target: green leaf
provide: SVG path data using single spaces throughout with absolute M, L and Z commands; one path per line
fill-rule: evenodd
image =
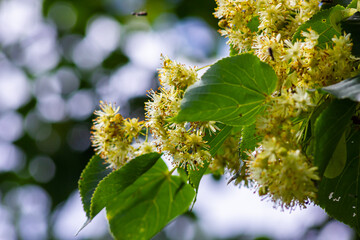
M 360 57 L 360 11 L 356 12 L 351 16 L 341 23 L 341 25 L 343 29 L 346 33 L 350 33 L 353 44 L 352 50 L 352 54 L 357 57 Z
M 345 166 L 347 157 L 346 141 L 345 136 L 345 132 L 344 132 L 338 143 L 330 160 L 325 170 L 324 175 L 327 178 L 334 178 L 338 176 L 343 170 Z
M 192 187 L 184 182 L 179 176 L 171 176 L 165 163 L 160 159 L 147 171 L 138 177 L 139 178 L 125 189 L 117 188 L 121 175 L 106 178 L 102 183 L 103 192 L 108 194 L 111 198 L 107 199 L 106 205 L 107 217 L 109 221 L 111 231 L 116 239 L 150 239 L 175 217 L 185 212 L 190 205 L 194 197 L 195 193 Z M 127 174 L 125 171 L 121 174 Z
M 261 137 L 256 135 L 256 124 L 253 124 L 249 126 L 243 128 L 242 133 L 240 147 L 240 155 L 242 160 L 246 159 L 249 157 L 247 156 L 249 155 L 245 154 L 255 150 L 255 148 L 260 141 L 261 141 Z
M 219 127 L 221 130 L 214 135 L 211 136 L 209 135 L 206 136 L 205 139 L 207 141 L 210 148 L 209 152 L 214 157 L 216 153 L 224 142 L 230 133 L 233 127 L 225 125 L 223 125 Z M 203 167 L 198 169 L 199 170 L 193 170 L 189 169 L 188 171 L 189 179 L 190 184 L 196 189 L 197 192 L 202 176 L 205 174 L 209 164 L 210 163 L 206 162 Z
M 277 82 L 277 77 L 273 69 L 267 64 L 261 61 L 255 56 L 251 54 L 242 54 L 237 56 L 225 58 L 212 65 L 199 81 L 187 89 L 181 104 L 181 109 L 179 113 L 173 120 L 177 122 L 188 121 L 208 121 L 212 120 L 222 122 L 228 125 L 237 126 L 251 125 L 259 113 L 263 112 L 265 108 L 264 104 L 267 96 L 274 92 Z
M 299 27 L 293 37 L 293 42 L 305 39 L 301 35 L 301 31 L 306 31 L 310 28 L 315 31 L 319 34 L 318 43 L 319 48 L 326 48 L 327 43 L 329 46 L 332 41 L 331 39 L 335 36 L 340 36 L 341 32 L 341 28 L 339 24 L 343 17 L 342 12 L 345 8 L 338 5 L 330 9 L 323 10 L 314 15 L 311 19 L 306 22 Z
M 347 8 L 357 8 L 357 4 L 358 0 L 352 0 L 348 6 L 347 4 Z M 343 0 L 347 2 L 350 0 Z
M 337 5 L 340 5 L 345 7 L 349 7 L 352 3 L 351 2 L 350 4 L 351 0 L 332 0 L 330 1 L 322 1 L 322 4 L 321 9 L 328 9 Z M 358 0 L 354 0 L 352 1 L 356 1 Z
M 109 168 L 107 164 L 105 164 L 103 159 L 96 155 L 94 155 L 90 160 L 84 170 L 83 170 L 78 183 L 79 187 L 80 194 L 83 205 L 84 210 L 88 218 L 90 218 L 90 206 L 92 197 L 94 192 L 100 181 L 110 173 L 113 170 Z
M 344 80 L 336 84 L 325 87 L 320 90 L 322 90 L 333 95 L 337 98 L 342 99 L 350 99 L 356 102 L 360 102 L 360 75 L 356 75 L 358 76 L 348 79 Z
M 252 32 L 256 32 L 258 31 L 258 27 L 260 24 L 259 16 L 255 16 L 248 22 L 247 26 L 251 31 Z
M 157 153 L 150 153 L 148 154 L 142 155 L 132 160 L 124 166 L 108 175 L 105 179 L 100 182 L 95 192 L 91 201 L 91 207 L 90 216 L 92 220 L 111 200 L 116 198 L 119 194 L 133 184 L 137 179 L 151 168 L 157 161 L 161 155 Z
M 234 127 L 222 124 L 219 126 L 220 130 L 221 131 L 216 132 L 216 134 L 211 135 L 207 134 L 203 139 L 207 141 L 207 145 L 210 147 L 209 151 L 211 155 L 211 156 L 215 156 L 216 153 L 224 142 L 228 136 L 231 132 L 233 128 Z
M 237 56 L 239 54 L 239 50 L 238 50 L 230 44 L 229 55 L 229 56 L 233 57 L 231 56 Z
M 354 130 L 351 137 L 347 141 L 347 161 L 344 169 L 340 175 L 335 178 L 331 179 L 324 177 L 323 178 L 320 184 L 318 195 L 318 202 L 321 207 L 325 209 L 328 214 L 336 219 L 345 223 L 354 228 L 359 234 L 360 230 L 360 203 L 359 199 L 360 195 L 360 146 L 360 130 Z
M 320 114 L 315 123 L 314 136 L 314 163 L 318 168 L 320 176 L 322 176 L 330 160 L 333 155 L 334 151 L 340 140 L 346 128 L 351 122 L 351 118 L 354 113 L 356 107 L 356 103 L 349 100 L 340 100 L 336 99 L 331 102 L 329 106 Z

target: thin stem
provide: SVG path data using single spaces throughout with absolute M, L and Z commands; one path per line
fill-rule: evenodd
M 145 142 L 148 142 L 148 137 L 149 129 L 150 128 L 146 127 L 146 137 Z
M 173 175 L 172 174 L 177 168 L 178 167 L 174 167 L 174 168 L 170 170 L 169 175 Z
M 197 68 L 196 71 L 199 71 L 205 68 L 212 66 L 214 64 L 210 64 L 205 66 L 204 66 L 200 68 Z

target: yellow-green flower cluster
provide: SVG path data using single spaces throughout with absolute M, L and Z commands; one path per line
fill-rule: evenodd
M 292 146 L 281 138 L 271 137 L 266 136 L 262 143 L 262 151 L 253 153 L 253 159 L 250 163 L 249 169 L 251 174 L 251 178 L 255 180 L 259 188 L 259 193 L 262 195 L 267 195 L 271 197 L 273 201 L 283 208 L 292 208 L 298 205 L 301 207 L 306 207 L 310 200 L 316 199 L 316 188 L 313 181 L 319 179 L 316 173 L 316 167 L 312 167 L 308 162 L 308 159 L 302 154 L 300 149 L 296 149 L 296 146 Z
M 351 77 L 357 72 L 356 58 L 351 55 L 352 44 L 349 33 L 339 37 L 335 36 L 328 42 L 319 46 L 319 34 L 310 28 L 301 32 L 301 40 L 293 41 L 293 36 L 299 27 L 320 10 L 320 0 L 217 0 L 218 6 L 214 15 L 219 19 L 220 33 L 229 39 L 227 43 L 239 53 L 246 52 L 252 52 L 262 60 L 272 66 L 279 80 L 276 91 L 268 100 L 266 113 L 258 117 L 256 124 L 257 134 L 263 138 L 256 154 L 251 154 L 246 166 L 251 179 L 255 180 L 261 194 L 269 196 L 283 207 L 290 208 L 296 205 L 305 206 L 309 199 L 314 199 L 316 190 L 313 182 L 318 179 L 310 157 L 305 155 L 300 141 L 304 131 L 304 123 L 316 104 L 320 101 L 314 92 L 312 97 L 306 90 L 312 88 L 321 87 L 336 83 L 346 78 Z
M 219 24 L 221 27 L 220 33 L 228 38 L 228 44 L 240 52 L 252 52 L 263 61 L 271 65 L 274 69 L 279 79 L 278 89 L 283 87 L 288 88 L 293 86 L 302 86 L 310 88 L 326 86 L 338 82 L 343 79 L 350 77 L 354 74 L 356 60 L 351 54 L 352 45 L 349 34 L 338 37 L 334 36 L 326 46 L 321 48 L 318 45 L 319 34 L 310 28 L 301 33 L 303 40 L 293 43 L 292 38 L 299 26 L 308 20 L 316 13 L 320 10 L 320 1 L 316 0 L 272 0 L 268 1 L 242 0 L 217 0 L 218 6 L 214 15 L 220 19 Z M 259 23 L 256 32 L 251 26 L 256 25 L 255 21 Z
M 197 81 L 197 76 L 196 69 L 194 68 L 188 68 L 183 65 L 171 60 L 166 56 L 162 56 L 163 63 L 163 67 L 159 70 L 159 80 L 162 86 L 166 88 L 168 87 L 172 87 L 176 89 L 183 90 L 184 90 L 189 86 L 193 84 Z
M 228 44 L 239 51 L 240 53 L 251 50 L 252 46 L 257 34 L 251 27 L 255 22 L 259 21 L 258 31 L 268 36 L 280 34 L 284 39 L 288 39 L 294 34 L 298 27 L 310 18 L 315 13 L 320 10 L 320 1 L 316 0 L 230 0 L 216 0 L 218 6 L 214 15 L 220 19 L 219 25 L 221 28 L 220 33 L 228 38 Z
M 310 200 L 314 200 L 316 196 L 316 188 L 313 181 L 319 180 L 316 171 L 316 167 L 313 167 L 311 158 L 305 155 L 302 150 L 302 146 L 299 143 L 299 139 L 302 133 L 301 120 L 294 124 L 294 119 L 301 119 L 301 116 L 313 109 L 314 105 L 310 95 L 304 88 L 297 87 L 294 89 L 282 92 L 280 96 L 273 96 L 269 101 L 267 111 L 257 119 L 256 125 L 257 129 L 257 134 L 264 136 L 259 149 L 253 153 L 249 154 L 250 158 L 247 164 L 251 179 L 255 180 L 258 186 L 260 195 L 269 195 L 274 202 L 285 208 L 292 208 L 297 205 L 304 207 Z
M 256 54 L 262 61 L 266 62 L 273 67 L 278 77 L 279 81 L 278 89 L 283 88 L 287 89 L 296 86 L 302 86 L 308 88 L 322 87 L 336 83 L 353 75 L 356 69 L 356 59 L 351 54 L 352 45 L 349 34 L 340 37 L 334 36 L 331 43 L 324 48 L 318 47 L 318 41 L 319 35 L 310 28 L 300 34 L 304 37 L 304 40 L 293 43 L 287 39 L 284 40 L 280 34 L 275 35 L 273 34 L 269 36 L 264 33 L 259 34 L 256 38 L 252 47 Z
M 228 183 L 233 182 L 236 184 L 234 185 L 242 184 L 248 187 L 252 185 L 252 181 L 249 178 L 249 173 L 241 156 L 240 151 L 241 135 L 241 131 L 235 131 L 229 135 L 224 142 L 221 147 L 213 158 L 213 160 L 209 166 L 212 173 L 219 175 L 223 175 L 225 172 L 230 174 L 232 176 Z
M 207 141 L 204 139 L 205 135 L 218 130 L 214 122 L 198 122 L 174 123 L 168 123 L 168 119 L 176 116 L 180 109 L 180 102 L 183 98 L 185 89 L 194 83 L 198 80 L 197 73 L 195 68 L 189 68 L 166 57 L 162 57 L 163 62 L 163 66 L 159 71 L 159 79 L 161 86 L 158 92 L 150 91 L 149 93 L 150 101 L 146 103 L 146 125 L 150 130 L 154 139 L 154 144 L 159 152 L 167 153 L 172 159 L 174 165 L 180 167 L 187 167 L 191 169 L 196 169 L 204 164 L 204 161 L 211 161 L 211 156 L 208 150 Z
M 100 110 L 95 111 L 94 114 L 98 116 L 94 121 L 92 128 L 92 133 L 91 140 L 97 154 L 107 161 L 111 168 L 118 169 L 131 159 L 137 155 L 141 155 L 142 153 L 141 149 L 136 149 L 131 145 L 134 139 L 137 139 L 138 136 L 143 127 L 143 122 L 137 120 L 139 119 L 124 119 L 118 112 L 119 108 L 112 104 L 107 104 L 101 101 L 100 104 Z
M 189 68 L 184 65 L 171 60 L 167 57 L 162 56 L 163 65 L 159 72 L 159 79 L 161 86 L 158 92 L 151 90 L 149 93 L 150 100 L 145 104 L 146 116 L 146 122 L 140 122 L 136 119 L 125 119 L 118 113 L 119 107 L 115 108 L 113 104 L 100 103 L 101 110 L 94 112 L 98 116 L 94 121 L 92 135 L 91 139 L 97 153 L 110 164 L 111 167 L 116 169 L 121 167 L 134 157 L 147 153 L 156 151 L 160 153 L 164 153 L 171 157 L 173 164 L 178 167 L 187 167 L 191 169 L 198 169 L 198 167 L 203 165 L 205 161 L 211 161 L 212 158 L 208 150 L 207 141 L 203 138 L 208 134 L 210 135 L 220 129 L 212 122 L 201 122 L 169 123 L 169 119 L 176 116 L 180 109 L 180 102 L 184 95 L 184 91 L 198 80 L 197 73 L 195 68 Z M 144 127 L 148 129 L 145 142 L 134 144 L 134 140 L 137 140 L 139 134 Z M 149 136 L 149 131 L 153 137 Z

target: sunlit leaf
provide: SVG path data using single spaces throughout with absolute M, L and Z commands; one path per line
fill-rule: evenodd
M 255 56 L 251 54 L 242 54 L 237 56 L 225 58 L 212 65 L 199 81 L 190 87 L 186 92 L 181 105 L 181 111 L 173 120 L 177 122 L 188 121 L 208 121 L 213 120 L 222 122 L 228 125 L 237 126 L 249 125 L 253 123 L 256 117 L 259 113 L 263 112 L 265 108 L 264 104 L 267 96 L 274 92 L 277 82 L 277 77 L 273 69 L 267 64 L 261 61 Z
M 356 8 L 357 6 L 358 0 L 350 0 L 352 1 L 348 0 L 341 0 L 345 2 L 350 2 L 348 6 L 347 4 L 347 8 Z
M 251 31 L 252 32 L 256 32 L 258 31 L 258 27 L 260 24 L 259 16 L 255 16 L 248 22 L 247 26 Z
M 150 169 L 157 161 L 161 155 L 157 153 L 150 153 L 148 154 L 142 155 L 134 159 L 121 168 L 113 172 L 107 176 L 104 180 L 100 182 L 94 194 L 93 198 L 91 202 L 91 208 L 90 217 L 93 218 L 105 207 L 114 199 L 122 192 L 134 183 L 139 177 Z
M 165 163 L 160 159 L 147 171 L 137 177 L 136 181 L 124 188 L 117 188 L 120 182 L 118 178 L 125 178 L 128 172 L 122 172 L 113 177 L 110 176 L 103 181 L 101 186 L 102 192 L 112 197 L 106 199 L 105 205 L 110 226 L 110 229 L 115 239 L 150 239 L 173 219 L 177 216 L 185 212 L 189 207 L 194 197 L 195 193 L 194 189 L 189 185 L 185 183 L 181 177 L 177 176 L 171 176 Z
M 323 10 L 314 15 L 311 19 L 306 22 L 299 27 L 293 37 L 293 42 L 304 39 L 305 38 L 301 36 L 301 32 L 304 31 L 308 32 L 309 27 L 310 28 L 315 31 L 319 34 L 318 43 L 318 47 L 325 48 L 327 43 L 329 45 L 332 41 L 331 39 L 335 36 L 340 36 L 341 32 L 341 28 L 339 24 L 343 17 L 342 12 L 345 8 L 338 5 L 329 9 Z

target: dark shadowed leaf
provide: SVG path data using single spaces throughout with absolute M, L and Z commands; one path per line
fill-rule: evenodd
M 338 143 L 330 160 L 325 170 L 324 175 L 327 178 L 334 178 L 338 176 L 343 170 L 346 164 L 347 154 L 346 141 L 345 136 L 345 132 L 344 132 Z
M 318 201 L 320 206 L 326 210 L 329 215 L 347 224 L 360 232 L 360 203 L 359 199 L 360 195 L 360 154 L 360 131 L 354 129 L 346 143 L 347 149 L 347 159 L 345 167 L 341 174 L 335 178 L 330 179 L 325 177 L 321 181 L 318 194 Z
M 352 50 L 352 54 L 357 57 L 360 57 L 360 11 L 357 11 L 357 12 L 348 18 L 343 21 L 342 20 L 341 26 L 346 33 L 350 33 L 353 44 Z
M 355 112 L 356 103 L 346 99 L 342 100 L 334 99 L 324 111 L 320 114 L 315 123 L 314 136 L 314 162 L 318 169 L 320 176 L 322 176 L 329 162 L 333 155 L 334 151 L 340 140 L 345 130 L 351 122 L 351 118 Z
M 340 5 L 346 7 L 350 7 L 354 5 L 354 3 L 352 2 L 356 1 L 357 3 L 357 0 L 352 0 L 354 1 L 348 0 L 332 0 L 328 1 L 322 1 L 322 4 L 321 9 L 328 9 L 337 5 Z M 356 9 L 356 5 L 355 3 L 355 7 Z

